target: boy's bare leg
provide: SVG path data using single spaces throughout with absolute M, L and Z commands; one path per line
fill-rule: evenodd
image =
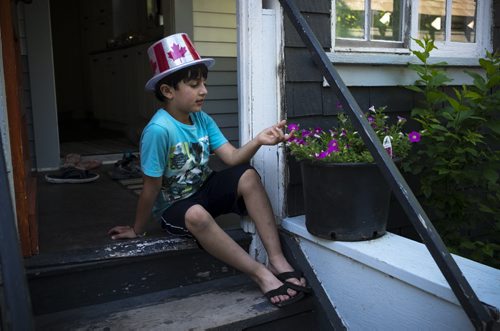
M 267 194 L 262 184 L 259 176 L 255 170 L 249 169 L 244 172 L 239 181 L 238 186 L 238 194 L 243 197 L 248 212 L 251 219 L 255 222 L 257 230 L 267 252 L 269 260 L 269 269 L 274 274 L 278 274 L 284 272 L 293 271 L 293 267 L 288 262 L 284 256 L 282 250 L 272 208 Z M 298 279 L 287 279 L 297 285 L 306 286 L 305 278 Z
M 186 211 L 185 219 L 187 228 L 197 239 L 206 251 L 215 257 L 233 267 L 250 276 L 258 285 L 263 293 L 273 290 L 284 284 L 276 278 L 270 270 L 260 263 L 256 261 L 231 238 L 227 234 L 215 221 L 211 215 L 200 205 L 194 205 Z M 288 289 L 289 296 L 281 295 L 271 298 L 271 302 L 275 303 L 285 301 L 297 294 L 294 290 Z

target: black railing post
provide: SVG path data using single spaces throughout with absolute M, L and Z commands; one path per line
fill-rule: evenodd
M 373 156 L 380 170 L 418 233 L 461 304 L 472 323 L 476 329 L 484 330 L 492 327 L 495 322 L 489 312 L 481 303 L 450 254 L 436 230 L 401 174 L 377 137 L 373 129 L 369 124 L 359 106 L 329 59 L 324 50 L 300 12 L 293 0 L 279 0 L 284 10 L 312 55 L 314 61 L 325 78 L 333 89 L 354 125 L 360 134 L 368 149 Z
M 13 211 L 5 160 L 1 132 L 0 133 L 0 266 L 3 285 L 4 301 L 0 303 L 5 320 L 0 321 L 6 329 L 15 331 L 20 330 L 26 331 L 33 330 L 33 320 L 31 306 L 31 302 L 27 284 L 17 231 L 15 225 L 15 220 Z M 2 326 L 0 323 L 0 330 Z

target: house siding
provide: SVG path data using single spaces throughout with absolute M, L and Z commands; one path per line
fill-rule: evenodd
M 285 17 L 284 21 L 285 59 L 285 107 L 288 123 L 297 123 L 304 127 L 328 127 L 336 123 L 337 105 L 337 97 L 331 88 L 323 87 L 323 77 L 313 62 L 309 52 L 295 30 L 289 19 Z M 396 86 L 368 87 L 350 86 L 349 89 L 362 110 L 367 110 L 371 105 L 380 106 L 387 106 L 387 111 L 395 115 L 409 117 L 411 109 L 415 106 L 419 96 L 405 88 Z M 329 52 L 331 45 L 331 1 L 327 0 L 316 1 L 312 3 L 305 0 L 297 0 L 296 3 L 305 19 L 310 25 L 318 40 L 325 50 Z M 302 192 L 302 184 L 299 163 L 289 156 L 287 160 L 287 170 L 286 209 L 287 215 L 292 216 L 304 214 L 304 206 Z M 388 228 L 392 232 L 412 238 L 416 238 L 416 233 L 398 202 L 392 196 Z M 493 8 L 494 15 L 493 32 L 493 49 L 500 50 L 500 1 L 494 1 Z M 408 123 L 407 129 L 411 130 L 417 127 L 415 123 Z M 412 178 L 407 180 L 412 184 Z
M 285 37 L 285 64 L 286 68 L 285 79 L 285 105 L 288 123 L 297 123 L 304 127 L 328 127 L 336 124 L 336 116 L 339 111 L 337 105 L 338 99 L 333 89 L 323 86 L 323 77 L 317 68 L 304 44 L 291 24 L 290 20 L 286 17 L 284 21 Z M 371 105 L 380 106 L 387 106 L 387 111 L 402 116 L 408 116 L 409 112 L 414 107 L 416 97 L 413 92 L 400 87 L 387 86 L 381 87 L 360 87 L 352 86 L 348 88 L 361 108 L 366 111 Z M 304 0 L 299 0 L 297 4 L 325 51 L 329 51 L 331 43 L 331 27 L 330 12 L 331 1 L 327 0 L 315 1 L 314 4 Z M 304 206 L 302 192 L 302 183 L 299 164 L 292 157 L 288 157 L 287 168 L 287 182 L 286 205 L 287 215 L 292 216 L 304 214 Z M 399 234 L 413 236 L 414 232 L 397 201 L 392 199 L 390 230 Z
M 208 95 L 204 107 L 204 111 L 211 115 L 219 126 L 226 137 L 233 145 L 239 146 L 239 125 L 237 79 L 237 39 L 236 0 L 222 0 L 210 1 L 193 0 L 192 5 L 193 17 L 192 21 L 193 29 L 192 38 L 197 50 L 202 57 L 211 57 L 215 59 L 216 63 L 210 71 L 208 79 Z

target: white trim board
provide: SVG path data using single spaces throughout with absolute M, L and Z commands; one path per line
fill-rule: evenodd
M 368 241 L 352 242 L 344 242 L 327 240 L 311 235 L 306 228 L 304 215 L 283 219 L 282 227 L 303 239 L 336 253 L 343 255 L 366 266 L 377 270 L 454 304 L 460 305 L 449 285 L 431 256 L 426 247 L 422 244 L 391 233 L 388 233 L 380 238 Z M 478 297 L 480 301 L 495 307 L 500 308 L 500 270 L 475 262 L 453 254 L 453 257 Z
M 367 87 L 378 86 L 404 86 L 413 85 L 419 77 L 414 71 L 403 65 L 385 64 L 379 64 L 375 62 L 366 64 L 347 63 L 336 59 L 333 64 L 346 85 L 349 86 L 363 86 Z M 476 73 L 484 76 L 484 70 L 476 66 L 472 67 L 463 67 L 450 66 L 441 68 L 452 81 L 446 85 L 452 85 L 460 86 L 463 84 L 469 85 L 473 83 L 473 79 L 464 70 Z
M 238 51 L 238 91 L 240 126 L 240 139 L 241 145 L 246 144 L 264 129 L 270 127 L 280 121 L 283 117 L 281 101 L 281 87 L 279 67 L 283 60 L 283 44 L 281 32 L 281 16 L 278 8 L 272 9 L 262 9 L 262 2 L 244 1 L 238 0 L 238 32 L 239 36 Z M 284 166 L 285 160 L 282 146 L 262 146 L 252 159 L 252 164 L 260 174 L 270 200 L 275 215 L 280 219 L 284 214 Z M 279 5 L 274 2 L 268 5 Z M 267 36 L 263 40 L 262 36 Z

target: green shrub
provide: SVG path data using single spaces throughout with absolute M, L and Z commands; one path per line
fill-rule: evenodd
M 498 148 L 500 140 L 500 58 L 498 54 L 487 53 L 486 57 L 479 60 L 479 64 L 484 71 L 484 75 L 465 71 L 474 80 L 472 85 L 452 88 L 444 86 L 452 81 L 441 68 L 446 62 L 437 63 L 433 65 L 428 63 L 430 53 L 435 47 L 432 39 L 415 40 L 422 50 L 412 52 L 423 64 L 409 64 L 419 77 L 415 84 L 407 88 L 419 93 L 422 97 L 419 104 L 412 111 L 412 118 L 421 125 L 421 140 L 415 151 L 403 164 L 403 170 L 417 176 L 419 183 L 417 194 L 425 210 L 451 252 L 500 268 L 500 186 L 499 182 L 500 154 Z

